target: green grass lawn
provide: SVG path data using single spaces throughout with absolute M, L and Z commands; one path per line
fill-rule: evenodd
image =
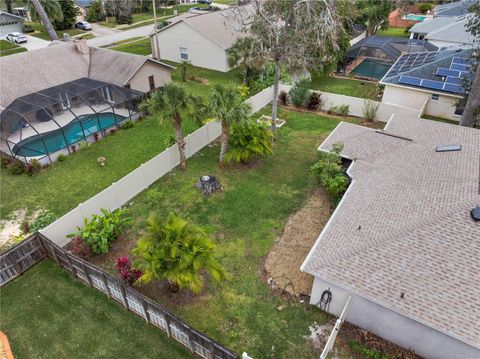
M 380 29 L 377 33 L 376 35 L 384 36 L 399 37 L 403 37 L 408 38 L 410 34 L 407 32 L 405 32 L 405 28 L 391 27 L 390 27 L 386 29 Z
M 8 336 L 14 356 L 19 359 L 26 358 L 161 358 L 192 358 L 188 350 L 165 335 L 163 331 L 148 324 L 132 312 L 128 312 L 118 304 L 101 293 L 74 280 L 69 273 L 61 269 L 52 260 L 45 260 L 35 266 L 22 276 L 2 288 L 1 303 L 2 312 L 0 325 L 1 329 Z
M 32 177 L 25 175 L 15 176 L 10 174 L 4 169 L 0 169 L 1 191 L 1 199 L 0 208 L 1 218 L 6 218 L 15 210 L 24 207 L 30 210 L 37 208 L 43 208 L 51 211 L 58 215 L 62 215 L 80 203 L 96 194 L 133 170 L 165 149 L 165 139 L 174 131 L 167 125 L 161 125 L 159 118 L 150 118 L 136 124 L 134 128 L 120 131 L 101 140 L 89 148 L 81 150 L 70 156 L 63 162 L 58 162 L 43 172 Z M 184 125 L 185 132 L 189 133 L 197 128 L 192 122 L 185 118 Z M 96 160 L 102 156 L 108 158 L 106 167 L 99 167 Z
M 110 47 L 111 50 L 120 51 L 144 56 L 149 55 L 153 52 L 151 50 L 150 39 L 148 38 L 143 38 L 140 40 L 131 42 L 112 47 Z
M 11 42 L 6 40 L 1 39 L 3 40 L 0 40 L 0 57 L 5 56 L 11 55 L 13 54 L 27 51 L 27 49 Z
M 42 24 L 30 22 L 27 24 L 30 25 L 35 31 L 34 33 L 30 33 L 29 35 L 40 38 L 45 40 L 50 41 L 50 39 L 47 32 Z M 60 30 L 56 31 L 57 34 L 60 40 L 63 39 L 63 33 L 67 33 L 71 36 L 82 34 L 85 34 L 86 32 L 82 30 L 74 28 L 70 28 L 72 29 Z
M 305 202 L 309 194 L 317 185 L 310 173 L 310 167 L 317 158 L 317 147 L 340 120 L 314 115 L 295 112 L 282 109 L 279 117 L 287 120 L 287 125 L 280 129 L 273 156 L 263 159 L 252 168 L 229 165 L 224 171 L 218 168 L 219 146 L 207 147 L 188 161 L 186 172 L 177 170 L 163 177 L 142 194 L 134 198 L 128 212 L 135 220 L 127 240 L 139 238 L 145 227 L 148 214 L 155 211 L 165 218 L 171 211 L 181 215 L 194 223 L 205 227 L 217 244 L 218 256 L 230 275 L 230 279 L 220 285 L 211 283 L 205 293 L 179 305 L 173 304 L 161 294 L 156 299 L 168 306 L 182 318 L 221 343 L 239 353 L 245 351 L 254 358 L 313 358 L 317 355 L 311 345 L 302 337 L 309 334 L 308 326 L 314 322 L 323 323 L 327 315 L 312 306 L 295 301 L 289 306 L 271 294 L 268 286 L 262 278 L 263 261 L 276 239 L 281 234 L 288 217 L 297 211 Z M 203 198 L 194 185 L 199 177 L 206 174 L 218 176 L 224 190 L 208 198 Z M 286 305 L 285 310 L 276 309 L 282 304 Z M 111 262 L 104 266 L 111 269 Z M 128 251 L 117 255 L 129 255 Z
M 311 89 L 327 92 L 369 99 L 374 99 L 376 94 L 377 86 L 376 84 L 358 80 L 338 78 L 333 77 L 326 73 L 313 76 L 312 77 Z

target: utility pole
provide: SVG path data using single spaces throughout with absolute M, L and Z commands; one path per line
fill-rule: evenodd
M 153 47 L 155 48 L 153 52 L 152 50 L 152 54 L 155 59 L 160 60 L 160 51 L 158 37 L 158 29 L 156 11 L 156 5 L 155 0 L 152 0 L 153 11 L 154 23 L 154 45 Z

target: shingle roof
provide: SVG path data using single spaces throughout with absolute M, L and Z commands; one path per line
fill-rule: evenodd
M 17 20 L 23 21 L 26 19 L 21 16 L 16 15 L 0 10 L 0 18 L 5 17 L 9 17 L 13 18 Z
M 354 180 L 302 266 L 302 270 L 346 289 L 480 349 L 480 309 L 477 304 L 480 293 L 480 222 L 475 222 L 470 216 L 470 210 L 480 203 L 479 183 L 480 179 L 480 130 L 426 120 L 393 117 L 383 131 L 406 139 L 389 136 L 374 130 L 342 122 L 320 146 L 320 150 L 330 150 L 333 144 L 341 141 L 345 146 L 342 155 L 355 160 L 347 172 Z M 461 144 L 463 150 L 455 152 L 435 152 L 436 145 Z
M 456 21 L 452 22 L 427 33 L 425 37 L 427 40 L 434 41 L 443 41 L 451 43 L 466 44 L 473 44 L 476 38 L 469 32 L 468 32 L 466 27 L 468 22 L 471 15 L 465 16 L 456 18 L 455 17 Z
M 459 1 L 451 2 L 444 4 L 438 5 L 433 8 L 433 12 L 436 17 L 447 16 L 457 16 L 464 15 L 469 12 L 469 8 L 479 1 L 477 0 L 461 0 Z
M 423 33 L 425 34 L 438 29 L 453 22 L 457 21 L 457 18 L 453 17 L 439 17 L 431 19 L 427 19 L 422 22 L 419 22 L 412 26 L 408 31 L 411 33 Z

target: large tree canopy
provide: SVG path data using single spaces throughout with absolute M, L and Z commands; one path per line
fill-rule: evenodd
M 393 8 L 391 0 L 359 0 L 357 3 L 360 11 L 361 17 L 362 22 L 367 26 L 367 36 L 375 35 L 378 30 L 383 26 L 388 23 L 388 16 Z

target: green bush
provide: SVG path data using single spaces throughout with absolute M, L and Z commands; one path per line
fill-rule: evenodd
M 27 174 L 32 175 L 40 172 L 42 168 L 42 167 L 41 163 L 37 160 L 35 159 L 31 159 L 28 163 L 26 169 Z
M 191 64 L 191 62 L 187 60 L 183 60 L 177 65 L 177 69 L 179 70 L 181 77 L 182 82 L 186 82 L 193 67 Z
M 120 14 L 116 15 L 116 20 L 118 24 L 132 24 L 133 20 L 133 18 L 131 14 Z
M 338 203 L 342 195 L 349 185 L 349 179 L 345 176 L 341 160 L 340 154 L 343 149 L 343 144 L 335 144 L 330 153 L 322 152 L 321 151 L 319 160 L 311 167 L 311 171 L 317 179 L 325 188 L 331 200 L 336 204 Z
M 102 6 L 102 4 L 101 0 L 95 0 L 90 4 L 89 8 L 88 6 L 86 21 L 91 22 L 104 21 L 106 17 L 105 16 Z
M 7 166 L 7 170 L 10 174 L 15 175 L 20 175 L 24 173 L 26 168 L 25 164 L 21 161 L 16 159 L 13 159 Z
M 169 134 L 167 138 L 165 139 L 164 143 L 167 148 L 173 146 L 177 142 L 176 138 L 174 134 Z
M 345 105 L 334 106 L 330 107 L 330 108 L 328 111 L 329 114 L 335 114 L 339 115 L 346 116 L 349 114 L 349 105 L 347 104 L 343 104 Z
M 367 121 L 371 121 L 372 122 L 377 120 L 377 114 L 378 112 L 379 104 L 369 100 L 364 100 L 364 105 L 362 110 L 363 114 L 363 116 Z
M 310 96 L 310 81 L 307 79 L 302 79 L 295 83 L 295 85 L 290 89 L 289 94 L 291 101 L 295 106 L 300 107 L 304 106 L 307 102 Z
M 135 125 L 134 121 L 128 120 L 124 122 L 121 127 L 123 129 L 130 129 L 134 127 Z
M 317 111 L 321 109 L 322 105 L 322 101 L 320 93 L 315 92 L 311 92 L 311 93 L 307 102 L 306 106 L 308 110 L 313 111 Z
M 420 12 L 423 14 L 425 14 L 428 12 L 426 11 L 432 10 L 433 6 L 432 4 L 428 3 L 423 3 L 419 5 Z
M 66 160 L 66 156 L 64 154 L 60 154 L 57 158 L 58 163 L 59 162 L 62 162 Z
M 350 340 L 349 345 L 352 351 L 359 353 L 364 357 L 370 359 L 389 359 L 391 358 L 387 355 L 379 352 L 366 346 L 366 345 L 360 342 L 356 341 L 351 341 Z
M 236 123 L 232 125 L 230 130 L 228 151 L 225 155 L 225 162 L 228 163 L 232 161 L 239 163 L 247 163 L 251 160 L 253 156 L 258 156 L 271 155 L 273 152 L 272 146 L 273 140 L 273 135 L 269 126 L 264 123 L 258 123 L 254 120 L 249 120 L 243 123 Z
M 53 222 L 57 219 L 56 215 L 51 212 L 47 211 L 45 211 L 37 217 L 29 227 L 29 228 L 30 233 L 35 233 L 44 228 Z
M 130 222 L 131 218 L 125 216 L 125 210 L 120 209 L 113 212 L 105 209 L 101 209 L 102 215 L 93 214 L 90 222 L 86 217 L 84 220 L 84 227 L 77 227 L 77 233 L 69 234 L 68 237 L 79 237 L 89 246 L 95 254 L 103 254 L 107 253 L 112 243 L 117 237 L 125 231 L 126 227 Z

